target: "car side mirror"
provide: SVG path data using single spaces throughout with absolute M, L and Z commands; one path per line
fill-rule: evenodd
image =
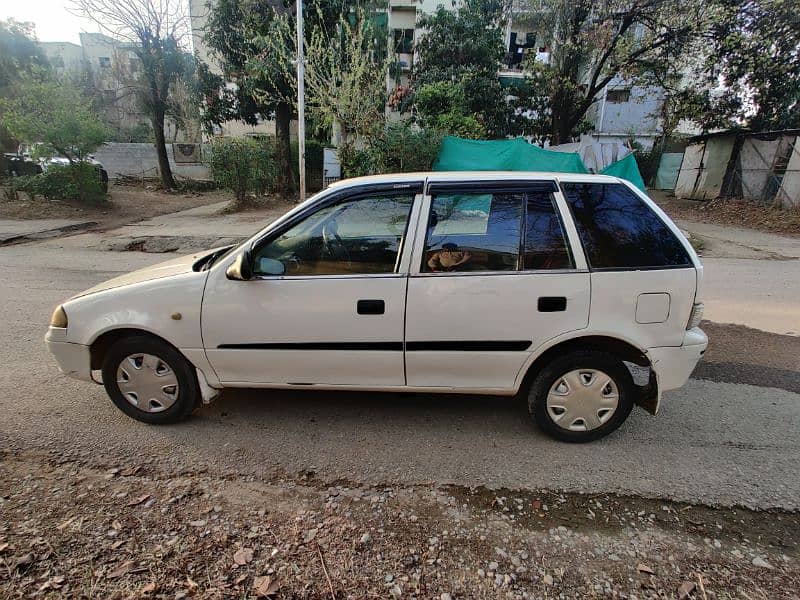
M 226 269 L 226 276 L 229 280 L 242 281 L 246 281 L 251 279 L 253 275 L 252 264 L 252 256 L 250 250 L 246 250 L 237 256 L 233 263 Z

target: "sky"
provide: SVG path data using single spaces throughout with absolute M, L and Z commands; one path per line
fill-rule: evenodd
M 79 32 L 95 32 L 100 29 L 93 23 L 68 12 L 69 0 L 0 0 L 0 19 L 14 18 L 19 21 L 34 22 L 37 38 L 41 41 L 65 41 L 80 44 Z

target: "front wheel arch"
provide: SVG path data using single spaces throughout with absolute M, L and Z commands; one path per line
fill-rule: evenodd
M 109 348 L 122 339 L 135 336 L 140 337 L 149 337 L 169 346 L 179 353 L 194 367 L 196 367 L 177 347 L 168 340 L 147 330 L 135 328 L 120 328 L 107 331 L 98 336 L 90 345 L 90 367 L 92 371 L 101 369 L 104 359 Z

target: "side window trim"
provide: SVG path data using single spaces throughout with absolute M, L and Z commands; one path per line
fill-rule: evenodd
M 561 187 L 561 181 L 559 181 L 557 189 L 554 193 L 557 208 L 560 214 L 561 220 L 567 235 L 567 241 L 571 250 L 576 271 L 588 271 L 589 267 L 585 251 L 572 215 Z

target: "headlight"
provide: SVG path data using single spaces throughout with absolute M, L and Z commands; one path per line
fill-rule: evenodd
M 59 305 L 54 311 L 51 317 L 50 326 L 58 328 L 67 328 L 68 324 L 68 321 L 66 313 L 64 310 L 63 306 Z
M 695 303 L 692 308 L 692 309 L 686 328 L 688 330 L 695 328 L 699 326 L 702 320 L 704 311 L 704 303 Z

